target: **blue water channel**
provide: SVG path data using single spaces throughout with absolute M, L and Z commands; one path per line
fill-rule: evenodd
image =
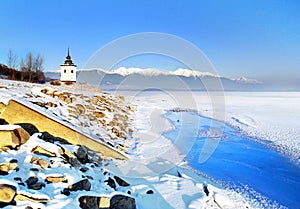
M 165 117 L 171 120 L 177 129 L 164 134 L 176 144 L 176 140 L 178 140 L 178 135 L 182 134 L 186 135 L 186 143 L 193 141 L 185 158 L 189 166 L 198 171 L 207 175 L 224 186 L 238 191 L 260 203 L 264 208 L 272 208 L 285 207 L 293 209 L 300 208 L 300 167 L 294 162 L 270 148 L 266 143 L 259 143 L 243 135 L 234 129 L 217 121 L 212 121 L 212 119 L 206 118 L 192 112 L 187 112 L 179 113 L 169 111 Z M 224 127 L 222 136 L 217 147 L 211 156 L 203 163 L 199 163 L 199 157 L 207 137 L 200 133 L 206 133 L 213 125 L 216 128 Z M 179 146 L 182 147 L 182 142 L 179 142 Z

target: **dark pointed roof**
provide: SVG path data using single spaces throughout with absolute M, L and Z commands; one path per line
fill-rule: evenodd
M 60 66 L 75 66 L 76 68 L 76 66 L 73 62 L 70 55 L 69 48 L 68 49 L 68 53 L 64 62 L 65 63 Z

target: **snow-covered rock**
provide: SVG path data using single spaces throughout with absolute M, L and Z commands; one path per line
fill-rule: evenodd
M 23 144 L 28 140 L 30 136 L 29 133 L 24 130 L 24 129 L 17 125 L 0 125 L 0 149 L 4 150 L 8 147 L 11 147 L 15 148 Z

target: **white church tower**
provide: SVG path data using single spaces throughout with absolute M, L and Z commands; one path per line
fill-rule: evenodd
M 70 55 L 69 51 L 69 47 L 68 49 L 68 53 L 64 62 L 64 64 L 60 65 L 61 67 L 60 72 L 61 70 L 61 75 L 60 80 L 63 82 L 76 82 L 76 67 L 77 67 L 73 62 Z

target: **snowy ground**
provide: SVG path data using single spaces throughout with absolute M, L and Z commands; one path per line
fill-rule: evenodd
M 158 92 L 124 92 L 123 93 L 133 101 L 138 104 L 144 109 L 139 112 L 147 112 L 144 117 L 152 119 L 146 115 L 154 115 L 158 112 L 164 113 L 168 110 L 176 108 L 197 110 L 201 115 L 221 120 L 239 130 L 246 135 L 252 137 L 256 140 L 263 143 L 264 139 L 271 142 L 270 146 L 298 163 L 300 163 L 300 92 L 225 92 L 217 95 L 218 98 L 211 99 L 210 95 L 205 92 Z M 215 118 L 217 110 L 212 103 L 215 101 L 219 102 L 224 100 L 225 118 Z M 165 130 L 173 128 L 165 122 Z M 148 121 L 144 120 L 138 125 L 142 125 Z M 162 125 L 158 126 L 162 129 Z
M 91 127 L 98 127 L 99 136 L 105 136 L 104 140 L 115 140 L 119 143 L 124 143 L 128 141 L 130 158 L 129 162 L 111 160 L 97 168 L 87 163 L 88 172 L 84 174 L 92 177 L 91 181 L 92 185 L 91 191 L 78 191 L 67 197 L 59 192 L 68 185 L 81 179 L 83 174 L 78 168 L 69 167 L 69 165 L 59 167 L 54 165 L 43 170 L 39 173 L 28 172 L 28 159 L 34 155 L 30 151 L 33 145 L 38 145 L 58 149 L 57 145 L 43 142 L 35 134 L 19 149 L 0 153 L 0 162 L 16 159 L 20 162 L 19 172 L 14 171 L 7 176 L 0 176 L 0 182 L 15 184 L 21 192 L 40 195 L 46 195 L 51 201 L 45 205 L 37 204 L 33 207 L 46 208 L 79 208 L 78 196 L 87 195 L 111 196 L 117 193 L 132 196 L 135 200 L 138 208 L 251 208 L 250 205 L 255 207 L 250 200 L 247 200 L 234 191 L 227 190 L 212 182 L 207 177 L 203 177 L 183 168 L 175 166 L 184 158 L 170 141 L 162 136 L 163 132 L 175 127 L 162 116 L 165 111 L 178 106 L 178 102 L 174 102 L 172 94 L 165 95 L 147 94 L 132 97 L 128 96 L 127 101 L 136 103 L 136 109 L 132 116 L 133 118 L 132 125 L 134 129 L 131 136 L 127 139 L 111 139 L 111 132 L 97 124 L 91 123 Z M 6 103 L 9 98 L 20 98 L 30 101 L 32 97 L 26 97 L 28 93 L 35 95 L 37 89 L 44 89 L 48 85 L 36 85 L 25 83 L 0 80 L 0 99 Z M 24 179 L 35 174 L 42 181 L 48 174 L 62 174 L 70 179 L 68 184 L 62 183 L 46 187 L 38 192 L 31 190 L 24 186 L 17 186 L 13 178 L 19 175 Z M 69 118 L 67 104 L 42 95 L 43 101 L 48 100 L 60 103 L 58 112 L 54 107 L 48 109 L 47 114 L 51 114 L 62 122 Z M 130 187 L 117 187 L 115 191 L 103 182 L 109 177 L 117 174 L 130 183 Z M 91 132 L 78 122 L 86 122 L 86 119 L 77 121 L 72 116 L 69 122 L 75 122 L 74 126 L 88 134 Z M 119 97 L 108 97 L 110 102 L 118 102 L 117 107 L 124 107 Z M 60 91 L 74 91 L 69 87 L 50 87 L 56 88 Z M 24 207 L 33 204 L 26 201 L 17 205 Z M 81 90 L 79 85 L 75 90 L 84 94 L 87 89 Z M 201 98 L 198 103 L 210 106 Z M 207 185 L 208 195 L 204 192 L 203 185 Z M 104 170 L 108 170 L 109 174 L 105 176 Z M 76 147 L 69 147 L 70 151 Z M 153 194 L 148 194 L 151 189 Z
M 282 153 L 287 155 L 297 162 L 300 163 L 300 92 L 260 92 L 254 93 L 248 92 L 246 93 L 226 93 L 226 104 L 227 122 L 237 128 L 239 128 L 247 135 L 254 137 L 254 138 L 268 140 L 274 143 L 274 148 Z

